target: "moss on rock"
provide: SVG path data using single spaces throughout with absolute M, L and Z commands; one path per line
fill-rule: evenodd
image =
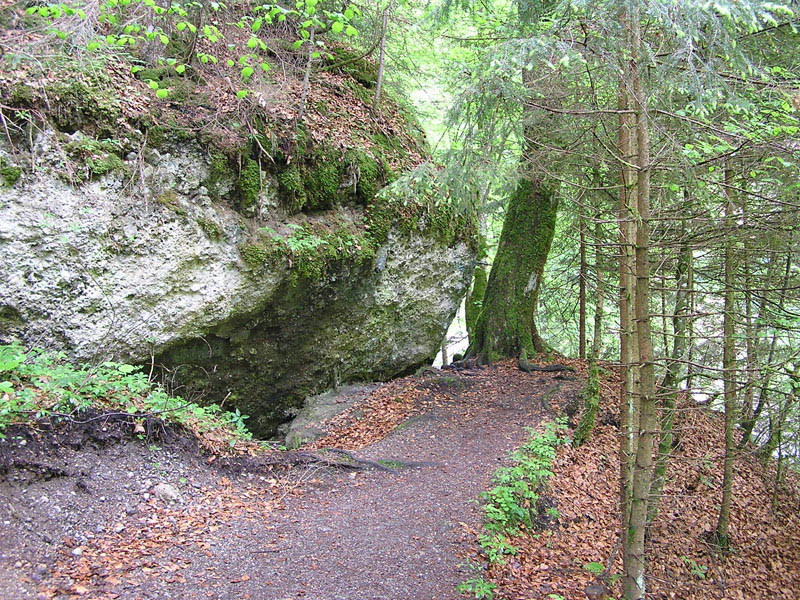
M 359 53 L 351 49 L 340 46 L 331 49 L 330 65 L 339 71 L 351 77 L 360 84 L 367 88 L 375 88 L 377 81 L 378 69 L 376 65 L 370 62 Z
M 292 164 L 279 173 L 277 177 L 279 184 L 279 192 L 288 208 L 291 213 L 295 213 L 300 212 L 306 203 L 306 193 L 300 173 L 296 165 Z
M 22 170 L 20 167 L 6 163 L 1 157 L 0 159 L 0 180 L 2 180 L 2 184 L 7 187 L 11 187 L 17 183 L 22 174 Z
M 111 139 L 100 139 L 76 134 L 76 137 L 70 138 L 64 147 L 66 153 L 73 163 L 74 171 L 78 177 L 79 181 L 88 181 L 111 173 L 115 171 L 125 171 L 125 165 L 120 155 L 122 150 L 118 142 Z
M 202 217 L 198 217 L 196 220 L 197 224 L 208 237 L 213 240 L 219 240 L 222 235 L 222 231 L 219 225 L 213 220 Z
M 254 160 L 249 158 L 244 161 L 237 184 L 240 196 L 239 204 L 241 212 L 246 216 L 254 216 L 257 210 L 258 204 L 258 198 L 261 191 L 261 170 L 259 164 Z

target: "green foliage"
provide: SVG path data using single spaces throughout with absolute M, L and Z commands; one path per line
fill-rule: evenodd
M 289 20 L 294 21 L 298 30 L 298 38 L 294 45 L 295 50 L 309 42 L 311 31 L 328 31 L 332 34 L 352 37 L 358 33 L 351 23 L 361 13 L 354 5 L 342 5 L 331 11 L 317 0 L 297 0 L 292 8 L 273 4 L 236 4 L 237 14 L 228 27 L 249 32 L 245 42 L 232 43 L 218 24 L 231 17 L 228 5 L 216 2 L 206 3 L 201 11 L 197 3 L 170 2 L 165 8 L 152 0 L 103 0 L 94 11 L 83 10 L 86 3 L 59 3 L 29 6 L 25 14 L 37 17 L 49 25 L 51 33 L 64 41 L 71 36 L 69 32 L 61 29 L 67 21 L 80 21 L 89 18 L 96 19 L 101 26 L 89 29 L 103 32 L 90 38 L 85 47 L 91 53 L 155 54 L 158 67 L 153 70 L 134 65 L 133 72 L 146 81 L 158 99 L 186 99 L 189 88 L 174 79 L 192 71 L 192 62 L 227 68 L 241 86 L 236 95 L 241 99 L 249 92 L 244 86 L 252 84 L 256 73 L 267 73 L 272 68 L 266 57 L 268 49 L 260 34 L 265 27 Z M 220 63 L 221 53 L 231 51 L 235 56 Z M 322 49 L 324 41 L 317 38 L 314 44 Z
M 538 434 L 531 431 L 529 441 L 509 455 L 514 464 L 499 469 L 493 474 L 494 487 L 481 495 L 485 502 L 483 508 L 485 533 L 477 539 L 490 564 L 503 564 L 506 556 L 515 554 L 520 550 L 509 542 L 508 535 L 519 535 L 523 529 L 534 529 L 539 493 L 553 473 L 550 469 L 556 454 L 556 449 L 568 441 L 561 435 L 567 427 L 563 418 L 553 422 L 547 423 L 543 432 Z M 458 592 L 471 594 L 476 598 L 493 598 L 496 585 L 479 577 L 475 577 L 458 585 Z
M 242 213 L 248 216 L 254 216 L 258 202 L 258 197 L 261 191 L 261 170 L 259 164 L 254 160 L 248 157 L 243 164 L 237 185 L 240 195 L 240 206 Z
M 552 475 L 551 466 L 558 446 L 567 443 L 561 434 L 567 427 L 562 419 L 546 424 L 544 432 L 537 434 L 531 432 L 529 441 L 509 455 L 513 462 L 512 466 L 498 469 L 493 476 L 494 487 L 481 495 L 484 500 L 484 527 L 487 532 L 479 537 L 479 543 L 491 564 L 505 563 L 505 556 L 517 554 L 518 549 L 509 542 L 508 535 L 519 535 L 523 529 L 531 530 L 535 528 L 539 496 L 548 479 Z M 557 517 L 557 511 L 548 509 L 548 515 Z
M 540 489 L 552 474 L 550 468 L 555 455 L 556 448 L 564 443 L 564 439 L 558 434 L 567 428 L 563 421 L 546 424 L 545 431 L 537 435 L 532 434 L 528 442 L 511 454 L 512 466 L 498 469 L 493 476 L 495 486 L 481 495 L 484 499 L 485 527 L 490 533 L 505 534 L 517 534 L 522 526 L 528 529 L 533 529 Z
M 288 262 L 295 283 L 302 279 L 313 281 L 319 280 L 340 261 L 346 261 L 358 265 L 373 259 L 374 249 L 363 235 L 341 227 L 334 231 L 316 230 L 309 226 L 288 224 L 291 233 L 284 237 L 268 227 L 260 229 L 261 238 L 240 246 L 240 252 L 244 260 L 256 270 L 271 261 Z
M 604 567 L 602 563 L 596 562 L 585 563 L 582 567 L 583 569 L 596 576 L 600 575 L 604 571 Z
M 595 425 L 596 415 L 599 404 L 599 377 L 597 361 L 593 356 L 589 364 L 589 369 L 587 382 L 586 386 L 582 392 L 584 403 L 583 414 L 573 437 L 573 445 L 577 447 L 586 441 L 589 437 Z
M 707 576 L 708 567 L 706 565 L 698 564 L 695 560 L 690 558 L 686 556 L 681 556 L 681 558 L 684 563 L 691 571 L 692 575 L 701 580 L 705 580 Z
M 330 49 L 330 53 L 329 66 L 334 68 L 351 77 L 365 88 L 374 88 L 377 81 L 377 66 L 362 57 L 360 53 L 344 46 L 337 46 Z
M 461 583 L 457 587 L 457 591 L 462 594 L 469 594 L 477 600 L 493 600 L 494 596 L 494 590 L 496 589 L 497 585 L 492 582 L 487 581 L 482 577 L 475 577 L 473 578 Z
M 16 344 L 0 346 L 0 435 L 9 425 L 30 423 L 39 419 L 70 419 L 90 410 L 122 412 L 129 413 L 132 417 L 156 415 L 168 422 L 175 423 L 200 433 L 221 429 L 231 441 L 252 438 L 243 423 L 248 417 L 238 412 L 232 413 L 223 411 L 216 405 L 203 407 L 167 393 L 164 389 L 152 383 L 138 366 L 108 361 L 97 366 L 71 364 L 64 353 L 49 352 L 37 349 L 26 351 Z
M 401 232 L 407 235 L 417 231 L 425 231 L 446 246 L 451 246 L 458 241 L 465 241 L 473 250 L 477 250 L 479 239 L 477 228 L 477 217 L 473 212 L 465 210 L 455 201 L 440 192 L 437 181 L 436 174 L 431 165 L 424 164 L 403 176 L 381 190 L 367 207 L 365 218 L 370 236 L 378 246 L 388 241 L 388 234 L 393 225 L 399 226 Z
M 124 164 L 119 155 L 122 151 L 118 142 L 111 139 L 104 139 L 100 140 L 89 137 L 80 137 L 68 142 L 65 146 L 65 151 L 72 161 L 80 181 L 86 181 L 97 178 L 115 171 L 124 169 Z

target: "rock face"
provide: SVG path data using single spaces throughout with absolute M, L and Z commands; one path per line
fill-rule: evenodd
M 248 426 L 260 435 L 269 435 L 306 396 L 343 382 L 384 379 L 410 371 L 432 359 L 466 289 L 474 263 L 474 254 L 464 238 L 444 242 L 421 227 L 410 230 L 394 219 L 380 241 L 363 249 L 359 236 L 347 234 L 323 243 L 309 229 L 352 231 L 364 226 L 364 208 L 341 206 L 316 214 L 291 215 L 280 208 L 277 177 L 262 171 L 256 199 L 243 211 L 219 199 L 237 185 L 233 176 L 214 174 L 212 161 L 198 145 L 183 142 L 119 159 L 123 166 L 74 186 L 55 171 L 61 159 L 57 134 L 46 130 L 36 140 L 37 169 L 0 188 L 0 342 L 15 340 L 64 351 L 72 358 L 97 361 L 111 359 L 162 365 L 164 378 L 177 394 L 236 407 L 249 416 Z M 281 248 L 305 249 L 307 258 L 326 248 L 330 257 L 320 266 L 304 268 L 292 256 L 274 251 L 278 241 Z M 0 154 L 10 165 L 13 153 L 0 145 Z M 253 243 L 265 235 L 268 243 Z M 80 142 L 80 131 L 71 135 Z
M 366 398 L 373 391 L 378 388 L 381 384 L 361 384 L 343 386 L 318 395 L 307 398 L 302 409 L 292 421 L 286 426 L 285 445 L 290 449 L 295 449 L 306 443 L 316 440 L 325 434 L 328 422 L 336 416 L 352 407 L 357 402 Z

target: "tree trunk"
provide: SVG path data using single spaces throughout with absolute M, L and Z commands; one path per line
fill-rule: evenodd
M 302 84 L 301 98 L 299 104 L 298 113 L 296 117 L 295 126 L 297 128 L 303 120 L 310 83 L 310 79 L 312 67 L 315 43 L 315 31 L 313 25 L 309 30 L 307 61 Z
M 373 117 L 377 114 L 379 110 L 383 84 L 385 65 L 385 47 L 388 16 L 389 8 L 387 4 L 383 11 L 382 17 L 381 34 L 379 59 L 376 89 L 371 110 Z
M 580 240 L 579 255 L 579 356 L 582 360 L 586 358 L 586 281 L 587 277 L 585 219 L 582 208 L 579 207 L 579 236 Z
M 523 177 L 518 183 L 509 203 L 496 254 L 488 280 L 481 311 L 476 322 L 468 355 L 477 356 L 486 363 L 502 358 L 543 351 L 545 347 L 536 330 L 534 319 L 538 302 L 540 284 L 545 264 L 554 235 L 558 202 L 555 189 L 540 182 Z
M 619 404 L 620 422 L 620 513 L 621 526 L 620 533 L 622 539 L 624 570 L 627 571 L 629 535 L 627 535 L 630 517 L 630 501 L 632 493 L 632 461 L 636 439 L 637 426 L 635 405 L 637 373 L 637 358 L 633 340 L 635 329 L 632 310 L 634 293 L 633 262 L 634 214 L 631 203 L 631 192 L 633 184 L 633 171 L 630 165 L 634 158 L 633 130 L 634 124 L 631 114 L 620 112 L 618 132 L 617 149 L 621 160 L 619 206 L 619 280 L 620 360 L 621 380 Z M 630 66 L 627 62 L 623 63 L 624 74 L 620 80 L 618 106 L 621 112 L 630 109 L 631 103 L 628 87 L 630 80 Z M 627 17 L 623 9 L 619 19 L 624 24 Z
M 762 413 L 768 397 L 769 387 L 771 380 L 772 369 L 767 369 L 765 374 L 761 379 L 760 389 L 758 402 L 754 410 L 742 424 L 743 433 L 739 448 L 742 449 L 750 439 L 753 430 L 758 420 Z M 791 271 L 792 254 L 789 252 L 786 262 L 783 281 L 779 298 L 778 307 L 779 312 L 783 310 Z M 766 361 L 766 365 L 771 365 L 775 354 L 778 336 L 778 329 L 774 328 Z M 763 307 L 760 313 L 764 313 Z
M 487 275 L 485 267 L 479 263 L 474 270 L 472 286 L 470 293 L 467 297 L 465 303 L 465 316 L 466 326 L 470 344 L 474 343 L 475 335 L 475 328 L 483 303 L 485 293 L 487 286 Z
M 650 286 L 649 247 L 650 191 L 650 159 L 649 128 L 646 95 L 644 91 L 639 59 L 642 51 L 641 29 L 638 8 L 631 19 L 631 33 L 633 64 L 631 69 L 636 116 L 637 166 L 636 204 L 638 220 L 636 229 L 634 310 L 636 325 L 636 343 L 639 355 L 639 423 L 633 477 L 633 492 L 631 500 L 628 529 L 624 534 L 628 539 L 626 569 L 623 588 L 625 600 L 639 600 L 645 597 L 645 576 L 646 554 L 645 539 L 648 503 L 651 485 L 655 433 L 657 427 L 655 393 L 655 376 L 649 312 Z
M 724 388 L 725 430 L 725 452 L 723 472 L 722 498 L 715 535 L 717 546 L 726 551 L 730 548 L 729 531 L 729 522 L 732 493 L 733 465 L 735 456 L 734 428 L 737 421 L 736 414 L 737 410 L 735 372 L 735 311 L 733 286 L 734 282 L 734 247 L 730 237 L 733 233 L 734 223 L 734 211 L 731 188 L 731 169 L 726 165 L 725 172 L 725 193 L 726 199 L 725 216 L 727 235 L 724 256 L 724 304 L 723 327 L 723 366 Z
M 596 413 L 599 403 L 599 375 L 597 362 L 602 348 L 602 325 L 604 292 L 602 264 L 600 250 L 602 235 L 601 223 L 598 214 L 595 226 L 595 274 L 597 283 L 596 290 L 594 322 L 592 347 L 590 353 L 587 385 L 583 393 L 584 399 L 583 414 L 573 436 L 573 445 L 578 446 L 588 439 L 595 425 Z
M 681 226 L 682 244 L 678 259 L 676 271 L 676 290 L 673 320 L 673 344 L 670 358 L 659 392 L 662 398 L 661 432 L 648 509 L 648 526 L 656 516 L 665 480 L 666 471 L 672 447 L 674 414 L 679 382 L 680 367 L 686 346 L 687 315 L 688 305 L 688 280 L 689 266 L 692 259 L 690 246 L 686 238 L 686 225 L 684 220 Z M 684 189 L 684 202 L 688 207 L 688 192 Z

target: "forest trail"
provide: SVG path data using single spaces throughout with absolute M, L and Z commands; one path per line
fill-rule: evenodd
M 95 495 L 80 497 L 84 508 L 76 516 L 83 529 L 108 532 L 65 547 L 58 542 L 35 587 L 43 597 L 150 598 L 346 599 L 441 600 L 458 598 L 457 585 L 471 576 L 465 560 L 482 516 L 476 499 L 488 486 L 494 469 L 504 464 L 508 453 L 529 438 L 527 427 L 535 427 L 547 416 L 540 399 L 550 390 L 572 395 L 582 386 L 578 379 L 554 382 L 554 373 L 524 374 L 507 365 L 477 371 L 449 372 L 404 380 L 414 399 L 410 414 L 381 439 L 354 451 L 359 458 L 385 462 L 394 472 L 370 468 L 356 471 L 308 466 L 274 478 L 251 474 L 233 475 L 179 452 L 157 457 L 162 473 L 186 473 L 182 506 L 170 506 L 151 496 L 127 517 L 111 496 L 99 504 Z M 352 420 L 362 438 L 372 425 L 356 405 Z M 101 481 L 107 469 L 100 463 L 84 481 L 89 490 Z M 143 458 L 128 453 L 114 459 L 126 471 Z M 17 540 L 18 555 L 26 565 L 26 540 Z M 44 494 L 58 497 L 57 490 L 29 492 L 28 498 Z M 61 539 L 60 531 L 52 531 L 48 539 Z M 32 590 L 22 578 L 18 589 Z

